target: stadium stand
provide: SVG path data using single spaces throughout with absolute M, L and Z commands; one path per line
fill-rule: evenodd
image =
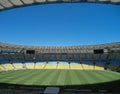
M 26 69 L 24 68 L 33 69 L 50 69 L 54 68 L 59 69 L 87 69 L 94 70 L 92 69 L 99 70 L 107 69 L 112 70 L 118 70 L 120 69 L 119 66 L 120 66 L 119 61 L 120 63 L 119 54 L 119 47 L 120 43 L 114 43 L 97 45 L 85 46 L 81 46 L 63 47 L 40 47 L 24 46 L 14 45 L 12 44 L 0 43 L 1 49 L 2 47 L 0 54 L 0 63 L 6 70 L 17 69 Z M 28 49 L 32 49 L 32 50 L 34 53 L 36 49 L 37 51 L 37 53 L 31 54 L 26 53 Z M 94 49 L 98 49 L 96 50 L 102 49 L 104 53 L 94 53 Z M 109 61 L 110 63 L 108 64 L 107 62 Z M 95 62 L 94 64 L 92 63 Z M 2 67 L 1 69 L 3 69 Z M 51 53 L 48 53 L 49 52 Z M 83 63 L 80 63 L 81 62 Z
M 93 66 L 92 65 L 82 64 L 84 70 L 85 69 L 93 69 Z
M 57 68 L 57 64 L 45 64 L 47 65 L 43 68 L 46 69 L 56 69 Z
M 96 89 L 98 92 L 100 86 L 101 88 L 102 87 L 107 84 L 105 83 L 102 85 L 100 82 L 98 87 L 98 83 L 91 86 L 91 83 L 95 82 L 98 80 L 102 81 L 104 80 L 111 79 L 115 78 L 114 79 L 118 80 L 117 82 L 116 82 L 119 88 L 119 79 L 116 79 L 117 78 L 111 76 L 109 73 L 113 74 L 118 78 L 119 78 L 119 73 L 115 72 L 115 73 L 112 71 L 119 71 L 120 69 L 120 61 L 119 56 L 120 58 L 119 50 L 120 46 L 119 48 L 120 43 L 105 44 L 103 45 L 86 46 L 80 47 L 82 46 L 62 47 L 41 47 L 23 46 L 1 43 L 0 44 L 0 48 L 1 46 L 0 53 L 0 74 L 2 75 L 7 79 L 5 79 L 1 77 L 1 82 L 7 82 L 9 78 L 9 83 L 1 83 L 0 85 L 3 89 L 3 86 L 8 87 L 10 83 L 15 83 L 14 87 L 11 88 L 14 90 L 1 90 L 0 93 L 7 94 L 11 93 L 12 94 L 43 94 L 44 91 L 46 87 L 44 87 L 42 91 L 40 90 L 30 90 L 26 89 L 24 90 L 20 89 L 20 85 L 22 81 L 25 85 L 31 86 L 34 82 L 38 87 L 38 85 L 42 86 L 42 85 L 49 85 L 53 83 L 56 85 L 65 85 L 65 86 L 61 87 L 60 88 L 60 94 L 90 94 L 92 89 L 96 92 Z M 101 54 L 102 53 L 94 53 L 94 49 L 101 49 L 105 50 L 105 52 Z M 77 87 L 78 83 L 89 83 L 86 85 L 80 85 Z M 11 75 L 9 74 L 5 74 L 11 70 L 13 71 L 10 71 L 12 76 L 10 77 L 5 75 Z M 26 54 L 27 50 L 29 50 L 29 52 L 37 52 L 33 54 L 27 53 Z M 21 74 L 18 74 L 14 75 L 14 72 L 17 72 Z M 104 87 L 107 87 L 111 92 L 111 88 L 109 89 L 108 85 Z M 84 91 L 80 89 L 79 88 L 80 86 L 82 89 L 86 89 Z M 67 75 L 71 79 L 67 80 Z M 90 92 L 88 92 L 88 87 L 90 87 Z M 105 72 L 109 74 L 103 74 L 103 72 Z M 28 77 L 24 78 L 25 74 Z M 93 80 L 92 76 L 96 77 L 95 78 Z M 76 89 L 74 89 L 73 90 L 74 84 Z M 97 76 L 98 77 L 102 77 L 100 78 L 96 79 Z M 34 80 L 32 80 L 32 79 L 34 75 Z M 50 76 L 53 79 L 49 79 Z M 36 74 L 40 74 L 41 75 L 36 75 Z M 111 82 L 111 84 L 113 83 L 115 82 Z M 116 90 L 119 91 L 119 89 Z M 91 73 L 93 72 L 94 74 Z M 60 80 L 62 81 L 57 81 Z M 67 87 L 66 84 L 68 85 Z M 15 90 L 18 89 L 17 91 Z
M 95 66 L 95 70 L 104 70 L 104 68 L 99 66 Z
M 35 69 L 42 69 L 46 66 L 46 62 L 38 62 L 37 64 L 36 62 Z
M 1 64 L 0 66 L 0 70 L 5 70 L 5 69 Z
M 35 46 L 37 47 L 31 46 L 17 45 L 2 43 L 0 43 L 0 70 L 1 74 L 5 72 L 3 70 L 32 69 L 71 69 L 90 70 L 107 70 L 107 69 L 115 71 L 120 71 L 120 43 L 114 43 L 97 45 L 81 46 L 58 47 L 41 47 Z M 110 4 L 114 4 L 118 5 L 120 4 L 120 0 L 71 0 L 61 0 L 63 1 L 57 0 L 0 0 L 0 11 L 2 11 L 13 8 L 31 5 L 53 3 L 76 2 L 101 3 Z M 17 89 L 13 86 L 12 87 L 8 89 L 4 89 L 0 90 L 0 94 L 43 94 L 43 92 L 45 89 L 46 88 L 36 90 L 35 88 L 33 91 L 33 87 L 29 89 L 28 88 L 23 89 L 24 86 Z M 61 93 L 59 94 L 97 94 L 95 93 L 91 93 L 91 90 L 67 89 L 66 86 L 63 89 L 62 87 L 60 91 Z M 105 93 L 107 94 L 113 94 L 113 92 L 111 93 L 111 91 L 114 87 L 113 83 L 105 87 L 109 88 L 110 86 L 110 93 Z M 34 52 L 38 52 L 33 55 L 25 53 L 28 50 L 30 50 Z M 98 53 L 93 53 L 95 49 L 96 50 L 101 50 L 102 48 L 103 52 L 102 54 Z M 92 87 L 92 89 L 96 91 L 98 84 L 93 87 L 90 85 L 87 87 Z M 104 93 L 108 90 L 99 90 L 100 92 L 98 93 L 102 94 L 106 94 Z M 60 61 L 60 60 L 65 62 L 63 62 L 55 63 L 50 61 Z M 37 60 L 34 62 L 33 58 L 36 57 Z M 91 63 L 94 61 L 96 61 L 95 65 Z M 115 87 L 115 90 L 118 86 L 118 91 L 119 89 L 119 85 Z M 104 84 L 99 87 L 104 87 L 105 84 Z M 90 61 L 88 62 L 84 62 L 85 60 Z M 1 84 L 0 83 L 0 87 L 2 87 L 3 88 Z M 114 94 L 119 94 L 119 92 L 118 92 Z M 108 77 L 112 77 L 111 78 L 113 77 L 109 75 Z M 22 62 L 21 64 L 21 61 L 24 61 L 24 63 Z M 78 63 L 81 61 L 82 61 L 82 63 Z M 12 78 L 9 80 L 12 81 Z M 119 84 L 119 81 L 116 83 Z M 7 88 L 9 87 L 7 84 Z M 108 63 L 106 62 L 111 61 Z M 19 87 L 17 86 L 16 86 L 17 88 Z M 70 63 L 67 62 L 69 61 Z M 3 80 L 4 82 L 4 77 Z M 17 80 L 16 78 L 15 81 Z M 107 49 L 107 53 L 106 51 Z
M 70 65 L 70 69 L 83 69 L 83 66 L 81 64 L 75 63 L 71 63 Z
M 111 60 L 109 65 L 108 63 L 108 67 L 111 69 L 112 68 L 113 69 L 117 68 L 120 64 L 120 62 L 119 64 L 120 60 Z
M 17 69 L 22 69 L 23 68 L 23 64 L 21 63 L 13 63 L 13 64 L 16 70 Z
M 15 68 L 11 65 L 13 64 L 4 64 L 2 65 L 6 68 L 4 69 L 11 70 Z
M 32 63 L 26 62 L 26 68 L 29 69 L 34 69 L 34 63 Z
M 103 67 L 99 66 L 95 66 L 95 67 L 92 65 L 82 64 L 71 62 L 69 65 L 68 62 L 59 62 L 57 65 L 57 62 L 47 62 L 49 63 L 43 62 L 34 63 L 32 62 L 26 62 L 25 64 L 19 63 L 8 64 L 6 63 L 7 64 L 2 64 L 0 68 L 1 70 L 8 69 L 6 70 L 17 69 L 25 69 L 23 68 L 32 69 L 82 69 L 80 70 L 85 69 L 85 70 L 89 69 L 94 70 L 92 69 L 99 70 L 103 70 Z M 113 69 L 113 66 L 112 67 Z
M 57 68 L 58 69 L 69 69 L 69 66 L 68 62 L 59 62 Z
M 57 69 L 69 69 L 69 64 L 58 64 Z

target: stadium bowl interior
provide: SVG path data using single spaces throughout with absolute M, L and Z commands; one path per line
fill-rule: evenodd
M 18 45 L 0 42 L 0 94 L 95 94 L 100 93 L 105 94 L 120 93 L 120 42 L 112 43 L 108 43 L 99 45 L 77 46 L 42 46 L 32 46 Z M 3 11 L 14 8 L 40 4 L 61 3 L 69 3 L 73 2 L 74 3 L 79 2 L 100 3 L 120 5 L 120 0 L 65 0 L 0 0 L 0 11 Z
M 25 90 L 31 90 L 32 87 L 34 92 L 38 92 L 39 90 L 43 93 L 48 91 L 49 93 L 49 88 L 47 87 L 53 87 L 53 89 L 57 88 L 60 93 L 61 94 L 64 92 L 68 93 L 73 92 L 73 94 L 75 94 L 75 92 L 82 92 L 86 93 L 95 92 L 120 92 L 119 90 L 120 80 L 120 73 L 119 75 L 120 67 L 120 53 L 120 43 L 118 42 L 116 43 L 111 43 L 98 45 L 78 46 L 66 46 L 58 47 L 52 46 L 54 47 L 48 46 L 44 47 L 40 46 L 30 46 L 18 45 L 12 44 L 0 43 L 0 76 L 0 84 L 1 82 L 0 88 L 2 88 L 2 93 L 5 88 L 12 88 L 12 90 L 17 90 L 13 92 L 28 92 Z M 114 86 L 114 88 L 109 86 Z

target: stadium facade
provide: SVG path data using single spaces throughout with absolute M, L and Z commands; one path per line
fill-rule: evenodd
M 110 4 L 114 4 L 119 5 L 120 4 L 120 0 L 0 0 L 0 10 L 10 9 L 13 8 L 25 6 L 31 5 L 42 4 L 58 3 L 75 3 L 80 2 L 95 3 L 101 3 Z

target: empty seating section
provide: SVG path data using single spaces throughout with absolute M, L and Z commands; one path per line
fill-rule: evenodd
M 58 64 L 57 69 L 69 69 L 69 64 Z
M 85 69 L 94 69 L 94 66 L 92 65 L 82 64 L 84 70 Z
M 68 62 L 62 62 L 64 61 L 60 62 L 58 63 L 60 64 L 68 64 Z
M 96 62 L 95 66 L 95 70 L 103 70 L 104 68 L 104 64 L 105 66 L 104 62 Z
M 34 63 L 29 63 L 29 62 L 25 64 L 27 69 L 34 69 Z
M 70 65 L 70 69 L 83 69 L 82 65 L 77 63 L 71 63 Z
M 1 59 L 0 61 L 1 65 L 3 62 L 4 64 L 9 62 L 8 61 L 8 60 Z
M 88 61 L 84 61 L 83 63 L 82 61 L 82 65 L 83 69 L 87 69 L 92 70 L 94 69 L 94 66 L 92 62 Z
M 58 64 L 46 64 L 45 69 L 56 69 L 57 65 Z
M 21 63 L 15 63 L 13 64 L 16 70 L 17 69 L 22 69 L 23 68 L 23 64 Z
M 35 69 L 42 69 L 46 66 L 46 62 L 39 62 L 35 64 Z
M 0 66 L 0 70 L 4 70 L 4 68 L 1 64 Z
M 68 63 L 69 62 L 59 62 L 58 67 L 57 65 L 57 69 L 69 69 L 70 67 Z
M 13 65 L 11 64 L 4 64 L 2 65 L 6 68 L 5 69 L 9 70 L 14 69 Z
M 100 66 L 95 66 L 95 70 L 103 70 L 105 68 Z
M 108 66 L 108 68 L 113 69 L 111 70 L 115 70 L 119 65 L 120 67 L 120 60 L 114 60 L 113 62 L 112 60 Z
M 105 66 L 105 62 L 96 62 L 95 65 L 93 63 L 87 62 L 78 63 L 76 62 L 70 62 L 70 65 L 68 62 L 62 61 L 50 61 L 48 62 L 35 62 L 37 63 L 31 62 L 25 62 L 24 64 L 20 63 L 11 63 L 13 64 L 7 63 L 0 63 L 0 70 L 5 70 L 20 69 L 74 69 L 89 70 L 103 70 Z M 118 65 L 119 67 L 120 65 L 118 61 L 111 61 L 110 65 L 109 63 L 107 67 L 111 69 L 117 69 Z
M 57 64 L 57 62 L 51 61 L 52 62 L 47 62 L 50 64 Z

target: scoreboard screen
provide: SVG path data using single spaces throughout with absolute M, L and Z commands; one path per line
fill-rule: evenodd
M 35 50 L 26 50 L 26 54 L 35 54 Z
M 94 52 L 94 54 L 103 54 L 104 52 L 104 50 L 102 49 L 95 49 Z

